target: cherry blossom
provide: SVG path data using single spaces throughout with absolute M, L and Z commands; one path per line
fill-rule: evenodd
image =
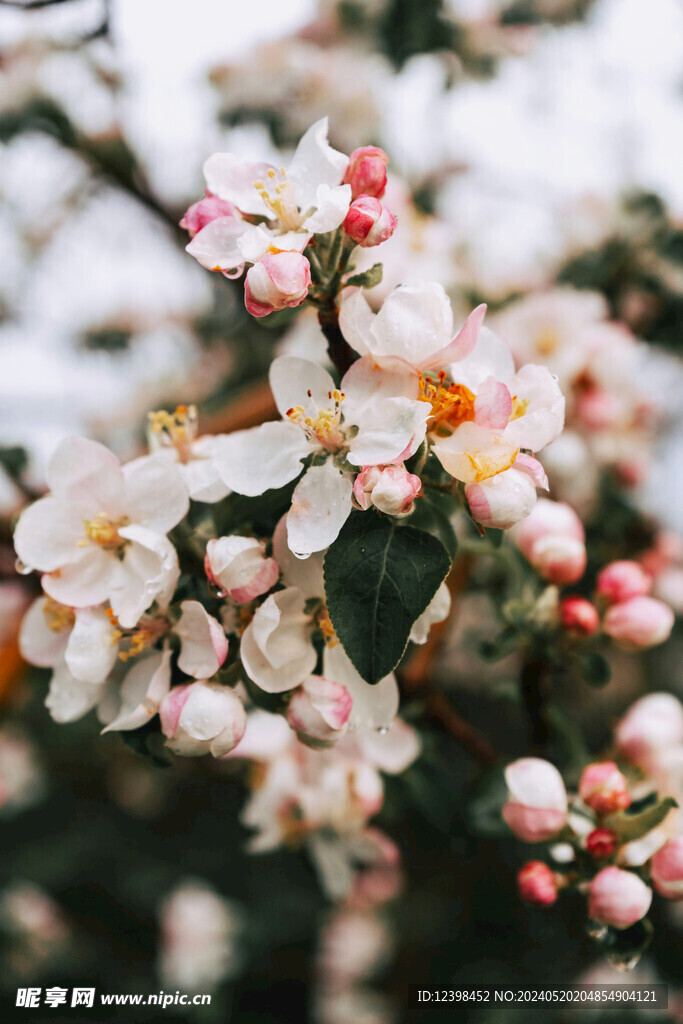
M 114 455 L 96 442 L 72 437 L 60 443 L 52 458 L 47 473 L 51 494 L 28 507 L 20 517 L 15 534 L 15 546 L 20 559 L 28 566 L 43 572 L 43 588 L 49 596 L 62 604 L 82 608 L 108 601 L 120 623 L 132 628 L 153 602 L 164 608 L 173 596 L 179 573 L 176 551 L 164 535 L 181 520 L 188 510 L 188 493 L 177 469 L 164 458 L 144 457 L 122 467 Z

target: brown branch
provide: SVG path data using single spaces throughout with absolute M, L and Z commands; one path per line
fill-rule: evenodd
M 445 696 L 439 692 L 432 690 L 427 694 L 427 710 L 466 751 L 482 766 L 488 766 L 495 763 L 500 759 L 500 755 L 487 738 L 463 718 L 453 709 Z
M 529 739 L 532 746 L 538 751 L 543 751 L 548 742 L 550 731 L 547 715 L 548 678 L 547 673 L 547 668 L 541 660 L 533 657 L 526 657 L 523 663 L 520 680 L 521 692 L 529 723 Z
M 226 408 L 212 415 L 202 415 L 202 433 L 226 433 L 259 425 L 267 421 L 277 419 L 279 414 L 271 391 L 267 381 L 261 380 L 247 386 L 234 397 Z

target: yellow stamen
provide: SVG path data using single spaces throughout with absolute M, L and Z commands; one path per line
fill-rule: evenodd
M 197 435 L 198 417 L 196 405 L 178 405 L 173 413 L 162 410 L 150 412 L 148 416 L 148 434 L 151 448 L 164 447 L 174 447 L 181 462 L 186 463 L 192 458 L 191 446 Z
M 43 613 L 47 627 L 53 632 L 58 633 L 73 626 L 75 622 L 75 614 L 71 608 L 60 603 L 49 597 L 45 597 L 43 604 Z
M 425 377 L 419 373 L 419 385 L 420 389 L 419 400 L 427 402 L 432 406 L 432 420 L 429 429 L 441 435 L 448 435 L 463 422 L 474 420 L 474 410 L 475 396 L 465 385 L 453 383 L 446 384 L 446 371 L 440 371 L 436 383 L 432 377 Z
M 324 640 L 326 645 L 331 648 L 337 645 L 339 641 L 328 613 L 326 609 L 318 616 L 318 625 L 323 634 Z
M 346 397 L 339 389 L 335 389 L 327 394 L 333 404 L 329 407 L 324 409 L 318 409 L 316 416 L 307 416 L 303 406 L 298 405 L 288 410 L 286 416 L 290 421 L 299 425 L 310 440 L 315 443 L 319 443 L 327 450 L 332 451 L 340 449 L 344 443 L 344 437 L 340 429 L 341 413 L 341 405 Z
M 118 530 L 127 523 L 126 516 L 116 520 L 111 519 L 106 513 L 102 512 L 90 520 L 83 520 L 85 537 L 78 541 L 78 546 L 82 547 L 91 544 L 95 544 L 107 550 L 114 550 L 123 546 L 125 542 L 119 535 Z
M 516 396 L 512 396 L 512 409 L 510 419 L 510 421 L 518 419 L 525 414 L 529 404 L 529 399 L 521 399 Z

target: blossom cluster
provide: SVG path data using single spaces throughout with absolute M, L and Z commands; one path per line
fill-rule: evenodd
M 505 772 L 509 796 L 501 812 L 510 829 L 524 842 L 547 844 L 548 862 L 541 860 L 528 861 L 518 872 L 518 887 L 523 900 L 542 907 L 554 904 L 561 889 L 576 888 L 587 896 L 587 916 L 592 937 L 605 942 L 610 930 L 625 931 L 645 919 L 655 891 L 668 900 L 683 899 L 683 846 L 676 798 L 681 796 L 680 753 L 683 742 L 683 708 L 675 696 L 658 692 L 640 699 L 615 727 L 616 760 L 595 761 L 583 767 L 576 792 L 568 794 L 560 772 L 549 761 L 529 756 L 509 764 Z

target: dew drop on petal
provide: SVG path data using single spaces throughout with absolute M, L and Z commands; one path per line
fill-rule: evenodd
M 377 731 L 380 735 L 384 735 L 388 734 L 389 730 L 389 726 L 382 726 L 377 729 Z
M 30 575 L 33 571 L 32 567 L 28 566 L 24 563 L 18 558 L 17 558 L 15 562 L 15 568 L 16 572 L 22 575 Z

